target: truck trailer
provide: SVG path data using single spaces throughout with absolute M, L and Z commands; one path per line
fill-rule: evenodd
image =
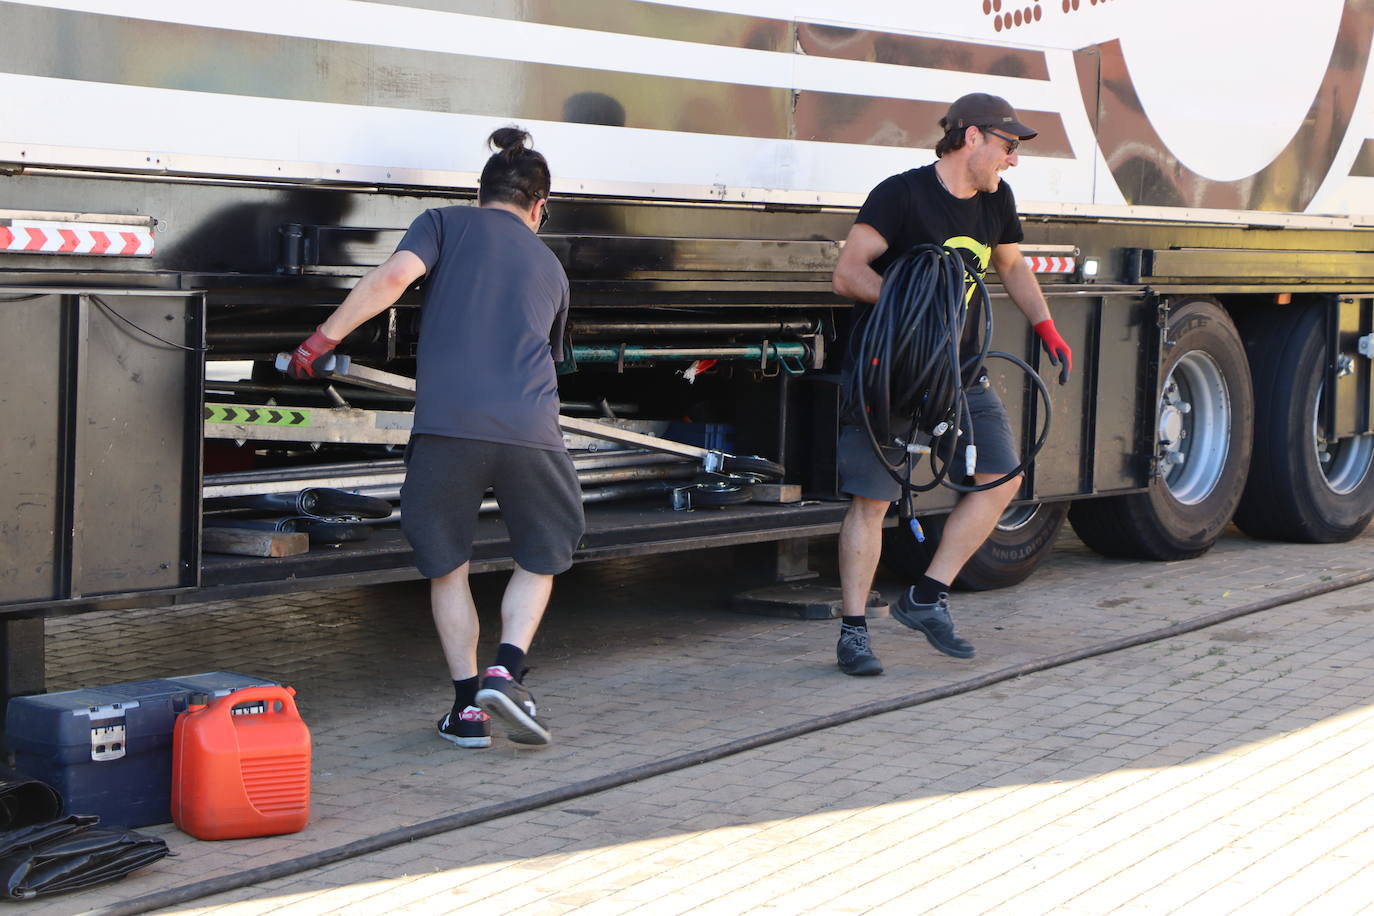
M 956 584 L 988 589 L 1021 582 L 1050 551 L 1066 517 L 1085 544 L 1106 555 L 1177 561 L 1204 553 L 1232 521 L 1251 537 L 1312 542 L 1348 541 L 1374 516 L 1371 360 L 1374 356 L 1374 113 L 1370 60 L 1374 0 L 1325 0 L 1257 9 L 1241 0 L 950 0 L 944 3 L 794 0 L 315 0 L 170 3 L 165 0 L 1 0 L 0 161 L 0 495 L 0 595 L 6 695 L 43 690 L 43 618 L 86 609 L 415 577 L 395 517 L 411 403 L 404 389 L 338 379 L 288 383 L 273 362 L 312 330 L 425 208 L 473 204 L 486 136 L 509 123 L 528 129 L 554 171 L 551 218 L 542 235 L 571 278 L 570 360 L 559 380 L 564 415 L 686 447 L 677 453 L 569 432 L 589 515 L 578 561 L 738 544 L 767 544 L 771 579 L 803 576 L 806 539 L 835 532 L 846 508 L 836 483 L 840 356 L 852 304 L 833 294 L 829 274 L 865 193 L 886 176 L 930 162 L 947 104 L 971 90 L 1003 95 L 1039 133 L 1009 173 L 1026 229 L 1023 250 L 1076 357 L 1072 377 L 1043 403 L 1017 368 L 990 362 L 990 376 L 1027 444 L 1049 429 L 1016 501 Z M 413 376 L 419 296 L 413 291 L 339 348 L 360 371 Z M 937 488 L 917 500 L 925 541 L 903 524 L 887 531 L 884 562 L 919 576 L 957 494 Z M 993 282 L 994 345 L 1042 369 L 1036 337 Z M 337 489 L 386 502 L 381 518 L 312 524 L 306 500 Z M 511 565 L 499 513 L 484 514 L 474 569 Z M 724 454 L 786 469 L 780 486 L 717 472 Z M 311 549 L 281 557 L 222 552 L 238 537 L 268 552 L 314 539 Z

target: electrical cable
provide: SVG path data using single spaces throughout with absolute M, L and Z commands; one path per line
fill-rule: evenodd
M 992 489 L 1023 474 L 1047 440 L 1052 413 L 1048 390 L 1031 365 L 1013 354 L 990 350 L 993 326 L 990 298 L 981 276 L 967 268 L 961 252 L 941 245 L 920 244 L 895 260 L 885 272 L 879 298 L 851 336 L 849 356 L 842 374 L 842 412 L 863 429 L 878 461 L 902 489 L 902 518 L 914 520 L 913 495 L 942 485 L 966 493 Z M 990 483 L 964 484 L 957 478 L 974 476 L 976 446 L 967 396 L 988 359 L 1004 359 L 1021 369 L 1030 379 L 1045 409 L 1041 432 L 1016 468 Z M 960 351 L 971 304 L 979 306 L 982 329 L 973 339 L 975 353 L 960 361 Z M 911 482 L 918 454 L 929 454 L 931 479 L 923 484 Z M 960 436 L 965 439 L 965 474 L 950 474 Z M 885 454 L 894 444 L 903 451 L 895 462 Z
M 92 294 L 88 297 L 101 309 L 140 333 L 156 340 L 170 348 L 188 352 L 209 352 L 207 347 L 193 347 L 182 345 L 166 339 L 140 326 L 119 312 L 98 296 Z
M 992 671 L 976 677 L 862 705 L 836 713 L 810 718 L 764 732 L 555 788 L 540 793 L 438 817 L 385 832 L 346 844 L 239 872 L 209 878 L 92 909 L 78 916 L 134 916 L 306 871 L 428 837 L 565 802 L 872 717 L 960 695 L 1020 677 L 1179 636 L 1243 617 L 1374 581 L 1374 571 L 1367 571 L 1233 608 L 1215 611 L 1181 622 Z

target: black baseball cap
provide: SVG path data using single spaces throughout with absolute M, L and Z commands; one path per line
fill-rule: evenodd
M 993 128 L 1010 134 L 1021 140 L 1033 139 L 1039 133 L 1021 122 L 1016 112 L 1004 98 L 984 93 L 969 93 L 953 102 L 941 124 L 947 131 L 974 126 L 981 128 Z

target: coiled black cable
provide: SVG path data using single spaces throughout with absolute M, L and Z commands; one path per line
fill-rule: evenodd
M 842 382 L 842 411 L 864 430 L 879 462 L 903 488 L 903 518 L 913 518 L 913 495 L 943 485 L 965 493 L 995 488 L 1023 473 L 1047 440 L 1052 411 L 1047 388 L 1034 370 L 1015 355 L 989 349 L 993 327 L 990 300 L 982 277 L 967 269 L 962 255 L 955 249 L 925 243 L 898 257 L 885 271 L 880 297 L 851 337 Z M 971 447 L 976 448 L 966 393 L 989 358 L 1007 359 L 1029 376 L 1044 404 L 1044 422 L 1039 436 L 1017 468 L 995 481 L 979 485 L 961 484 L 949 474 L 961 429 Z M 975 353 L 961 362 L 959 350 L 972 301 L 981 308 L 982 326 Z M 917 451 L 929 450 L 932 478 L 928 483 L 912 483 Z M 884 452 L 896 444 L 902 455 L 893 462 Z

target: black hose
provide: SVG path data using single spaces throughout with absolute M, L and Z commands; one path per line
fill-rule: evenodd
M 993 328 L 990 298 L 980 275 L 967 269 L 962 255 L 954 249 L 928 244 L 914 247 L 886 268 L 879 298 L 853 335 L 842 381 L 842 409 L 846 417 L 860 425 L 881 465 L 903 489 L 903 518 L 912 517 L 912 495 L 942 485 L 964 493 L 996 488 L 1022 474 L 1046 442 L 1052 411 L 1047 387 L 1028 363 L 1011 354 L 989 349 Z M 1044 405 L 1042 430 L 1018 466 L 993 482 L 969 485 L 958 482 L 959 474 L 949 474 L 960 432 L 976 447 L 966 395 L 989 358 L 1008 360 L 1028 375 Z M 961 361 L 960 348 L 971 300 L 979 304 L 983 321 L 975 353 Z M 929 448 L 932 479 L 924 484 L 912 483 L 916 448 Z M 895 442 L 903 450 L 900 458 L 891 462 L 883 451 Z
M 405 826 L 344 845 L 249 870 L 208 879 L 86 911 L 78 916 L 133 916 L 284 877 L 420 839 L 557 804 L 864 719 L 967 693 L 1012 679 L 1189 633 L 1259 612 L 1374 581 L 1374 571 L 1368 571 L 1233 608 L 1211 612 L 1186 621 L 989 672 L 976 677 L 810 719 L 701 750 L 693 751 L 527 796 Z

